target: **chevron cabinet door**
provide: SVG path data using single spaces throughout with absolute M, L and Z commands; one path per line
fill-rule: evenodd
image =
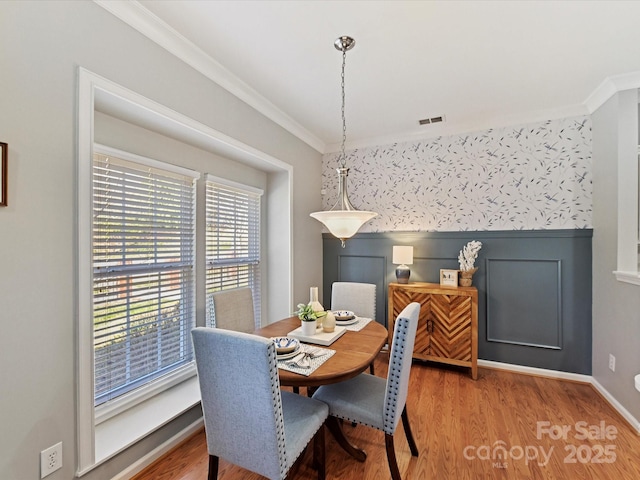
M 395 319 L 405 306 L 412 302 L 419 302 L 421 306 L 418 328 L 412 357 L 418 360 L 451 364 L 470 368 L 472 378 L 477 380 L 477 289 L 473 287 L 444 287 L 438 284 L 424 283 L 414 283 L 404 284 L 390 283 L 389 287 L 388 316 L 389 342 L 391 342 Z

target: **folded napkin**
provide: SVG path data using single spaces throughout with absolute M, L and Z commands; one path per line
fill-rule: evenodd
M 320 349 L 315 347 L 305 346 L 303 351 L 291 359 L 286 361 L 286 365 L 293 367 L 306 368 L 311 368 L 311 360 L 315 358 L 320 357 L 329 353 L 329 352 L 324 349 Z
M 311 368 L 311 363 L 306 352 L 302 352 L 297 355 L 291 359 L 284 362 L 289 366 L 293 366 L 301 368 Z

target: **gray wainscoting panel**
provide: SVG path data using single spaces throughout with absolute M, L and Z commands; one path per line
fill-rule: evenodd
M 395 266 L 391 262 L 393 245 L 414 245 L 414 257 L 410 281 L 439 283 L 439 269 L 458 269 L 457 254 L 468 241 L 478 240 L 484 243 L 475 265 L 480 268 L 473 278 L 473 284 L 478 290 L 478 352 L 481 359 L 583 374 L 591 374 L 591 300 L 592 296 L 591 245 L 593 233 L 591 229 L 571 230 L 487 231 L 463 232 L 409 232 L 361 233 L 346 242 L 345 248 L 341 248 L 340 241 L 328 234 L 323 235 L 323 283 L 324 305 L 330 305 L 331 285 L 334 281 L 361 281 L 377 284 L 377 321 L 386 325 L 387 293 L 388 283 L 395 282 Z
M 554 349 L 562 349 L 561 270 L 561 262 L 557 260 L 542 260 L 485 259 L 486 271 L 487 341 Z

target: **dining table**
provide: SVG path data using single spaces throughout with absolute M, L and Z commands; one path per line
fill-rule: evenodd
M 335 350 L 335 354 L 308 376 L 285 370 L 279 369 L 280 384 L 284 386 L 299 387 L 316 387 L 328 384 L 340 382 L 355 377 L 367 369 L 387 342 L 387 328 L 374 320 L 358 331 L 348 330 L 332 343 L 324 348 Z M 275 322 L 256 330 L 255 334 L 268 338 L 285 336 L 300 326 L 300 320 L 296 315 Z

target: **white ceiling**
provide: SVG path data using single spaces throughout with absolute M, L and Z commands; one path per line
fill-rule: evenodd
M 341 53 L 332 45 L 340 35 L 354 36 L 357 46 L 346 54 L 347 147 L 380 144 L 589 113 L 589 99 L 606 79 L 640 71 L 640 1 L 250 1 L 142 0 L 128 4 L 142 16 L 151 12 L 155 30 L 169 26 L 171 34 L 192 49 L 191 54 L 180 53 L 193 64 L 211 61 L 209 67 L 200 69 L 264 113 L 321 151 L 335 151 L 341 139 L 340 96 Z M 418 119 L 444 115 L 446 123 L 420 127 Z M 95 0 L 111 11 L 110 2 Z

